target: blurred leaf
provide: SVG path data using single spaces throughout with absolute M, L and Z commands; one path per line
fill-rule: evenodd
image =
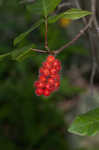
M 74 20 L 79 19 L 83 17 L 91 14 L 91 12 L 78 9 L 73 8 L 68 10 L 67 11 L 62 13 L 58 15 L 52 16 L 48 18 L 48 22 L 50 23 L 54 23 L 60 19 L 61 18 L 65 18 Z
M 33 25 L 30 29 L 25 32 L 21 34 L 17 37 L 15 38 L 14 42 L 14 46 L 23 40 L 27 35 L 38 27 L 39 27 L 41 23 L 43 23 L 44 20 L 42 19 L 40 20 Z
M 0 61 L 1 61 L 7 57 L 8 56 L 10 56 L 10 51 L 9 53 L 1 54 L 0 57 Z
M 44 16 L 47 17 L 48 16 L 47 11 L 46 1 L 45 3 L 46 0 L 41 0 L 42 2 L 43 10 L 44 12 Z
M 20 49 L 16 49 L 12 52 L 11 53 L 12 59 L 16 60 L 17 61 L 21 61 L 30 56 L 31 52 L 33 53 L 34 52 L 30 49 L 35 47 L 35 45 L 33 44 L 31 45 L 25 46 Z
M 21 61 L 30 56 L 31 52 L 32 53 L 34 52 L 30 49 L 35 47 L 35 45 L 34 44 L 30 44 L 32 45 L 25 46 L 21 48 L 18 48 L 12 51 L 5 54 L 0 55 L 0 60 L 2 60 L 6 58 L 7 56 L 11 56 L 12 59 L 17 61 Z
M 70 132 L 78 135 L 85 136 L 85 135 L 92 136 L 97 135 L 95 134 L 99 132 L 99 108 L 97 108 L 95 109 L 90 111 L 84 114 L 78 116 L 75 120 L 71 126 L 68 130 Z
M 45 16 L 49 16 L 47 15 L 52 12 L 61 1 L 62 0 L 36 0 L 32 5 L 28 5 L 27 8 L 28 10 L 34 14 L 34 13 L 37 14 Z

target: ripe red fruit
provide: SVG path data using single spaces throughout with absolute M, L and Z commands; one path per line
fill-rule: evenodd
M 55 68 L 51 68 L 50 71 L 51 74 L 56 74 L 57 73 L 57 69 Z
M 55 59 L 55 62 L 54 60 L 52 65 L 55 67 L 56 67 L 61 64 L 59 60 L 57 59 Z
M 50 96 L 51 93 L 49 89 L 45 89 L 43 93 L 45 97 L 46 96 Z
M 39 79 L 41 82 L 45 82 L 46 81 L 46 77 L 42 75 L 41 76 L 40 74 Z
M 56 68 L 57 71 L 59 72 L 61 69 L 61 65 L 58 65 Z
M 55 59 L 56 58 L 52 55 L 49 55 L 47 58 L 47 62 L 48 62 L 52 63 Z
M 37 81 L 34 82 L 34 87 L 37 87 L 39 82 Z
M 44 68 L 42 67 L 40 67 L 39 72 L 41 75 L 43 72 Z
M 50 85 L 54 85 L 54 81 L 55 82 L 53 78 L 48 78 L 48 82 Z
M 44 88 L 45 84 L 44 82 L 38 81 L 37 86 L 37 88 Z
M 52 78 L 55 80 L 61 81 L 60 80 L 60 75 L 58 74 L 52 74 L 51 77 Z
M 60 81 L 59 83 L 58 81 L 54 83 L 54 84 L 56 91 L 59 87 L 60 85 Z
M 45 87 L 45 88 L 50 90 L 52 92 L 54 90 L 54 86 L 48 83 L 47 83 Z
M 49 69 L 41 67 L 39 71 L 42 75 L 47 76 L 51 73 L 50 72 Z
M 60 85 L 60 76 L 59 72 L 61 69 L 61 64 L 59 60 L 58 59 L 54 59 L 56 58 L 52 55 L 49 55 L 44 63 L 42 63 L 42 67 L 39 70 L 39 77 L 38 81 L 35 82 L 34 85 L 36 88 L 35 92 L 38 96 L 42 95 L 47 96 L 51 95 L 50 94 L 58 89 Z
M 52 66 L 49 62 L 44 62 L 43 65 L 44 68 L 46 68 L 50 69 Z
M 37 88 L 35 91 L 35 92 L 37 96 L 41 96 L 43 94 L 44 90 L 41 88 Z
M 45 68 L 43 72 L 44 75 L 47 76 L 51 73 L 50 72 L 49 69 Z
M 45 88 L 50 89 L 51 89 L 51 85 L 48 83 L 46 83 Z

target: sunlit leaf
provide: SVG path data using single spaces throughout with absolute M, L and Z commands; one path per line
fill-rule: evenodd
M 33 53 L 34 52 L 30 49 L 35 47 L 35 45 L 33 44 L 31 45 L 30 45 L 23 47 L 20 49 L 16 49 L 12 52 L 11 53 L 12 59 L 16 60 L 17 61 L 21 61 L 30 56 L 32 52 Z
M 49 17 L 48 20 L 49 23 L 53 23 L 57 21 L 61 18 L 65 18 L 73 20 L 79 19 L 83 17 L 91 14 L 91 12 L 83 10 L 77 9 L 72 8 L 72 9 L 67 10 L 67 11 L 57 15 Z
M 4 60 L 7 56 L 10 56 L 10 53 L 4 53 L 6 54 L 1 54 L 0 57 L 0 61 Z
M 95 134 L 99 132 L 99 108 L 97 108 L 95 109 L 90 111 L 84 114 L 78 116 L 72 124 L 70 128 L 67 130 L 71 133 L 72 133 L 83 136 L 87 135 L 90 136 L 97 135 Z
M 30 44 L 32 45 L 25 46 L 21 48 L 18 48 L 8 53 L 0 55 L 0 60 L 2 60 L 6 58 L 8 56 L 9 56 L 14 60 L 18 61 L 22 61 L 23 60 L 31 55 L 31 53 L 33 53 L 33 51 L 31 49 L 31 48 L 35 48 L 35 45 L 34 44 Z

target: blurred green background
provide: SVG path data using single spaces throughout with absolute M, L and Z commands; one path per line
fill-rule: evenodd
M 81 137 L 73 135 L 67 132 L 67 129 L 76 115 L 86 111 L 90 108 L 92 108 L 99 104 L 97 99 L 98 95 L 97 90 L 94 102 L 88 103 L 90 98 L 89 94 L 90 84 L 89 86 L 90 64 L 88 38 L 82 37 L 72 46 L 63 51 L 57 58 L 62 62 L 61 81 L 61 86 L 59 90 L 47 98 L 43 97 L 44 96 L 39 97 L 35 95 L 35 90 L 33 86 L 34 81 L 37 80 L 38 70 L 42 63 L 48 55 L 45 55 L 32 52 L 30 56 L 21 62 L 17 62 L 13 60 L 9 57 L 7 57 L 2 61 L 0 61 L 0 150 L 98 150 L 99 145 L 97 140 L 98 136 L 93 138 L 85 137 Z M 30 13 L 26 10 L 25 5 L 16 0 L 0 0 L 0 54 L 6 53 L 14 50 L 13 43 L 13 39 L 21 33 L 25 31 L 31 27 L 35 21 L 39 19 L 34 15 Z M 74 21 L 67 25 L 62 26 L 61 20 L 55 24 L 49 25 L 48 30 L 48 40 L 49 46 L 51 50 L 56 49 L 60 47 L 72 38 L 79 30 L 82 26 L 81 21 Z M 27 45 L 34 44 L 34 47 L 44 49 L 44 26 L 42 25 L 37 29 L 33 32 L 18 45 L 18 48 L 21 48 Z M 98 83 L 98 76 L 95 81 Z

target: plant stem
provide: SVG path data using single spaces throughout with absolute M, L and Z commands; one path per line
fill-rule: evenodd
M 31 48 L 31 50 L 36 52 L 43 53 L 48 53 L 48 51 L 37 49 Z
M 48 30 L 48 20 L 46 16 L 45 19 L 45 48 L 47 51 L 51 51 L 50 50 L 48 46 L 48 36 L 47 38 Z
M 57 50 L 53 52 L 56 54 L 58 54 L 68 47 L 76 42 L 85 32 L 91 25 L 93 21 L 93 16 L 91 16 L 91 18 L 89 20 L 88 24 L 82 29 L 80 31 L 71 41 L 67 43 L 63 46 Z
M 93 30 L 89 29 L 88 28 L 87 35 L 89 39 L 90 45 L 90 49 L 91 63 L 91 72 L 90 81 L 91 93 L 90 91 L 92 97 L 93 95 L 93 90 L 94 78 L 96 73 L 98 62 L 96 48 L 94 39 L 93 34 Z M 93 12 L 92 16 L 93 14 L 93 22 L 95 25 L 96 16 L 95 12 L 96 14 L 96 0 L 91 0 L 91 11 Z M 76 7 L 79 9 L 81 9 L 80 4 L 78 0 L 75 0 Z M 86 25 L 87 23 L 87 21 L 85 17 L 82 18 L 84 24 Z

